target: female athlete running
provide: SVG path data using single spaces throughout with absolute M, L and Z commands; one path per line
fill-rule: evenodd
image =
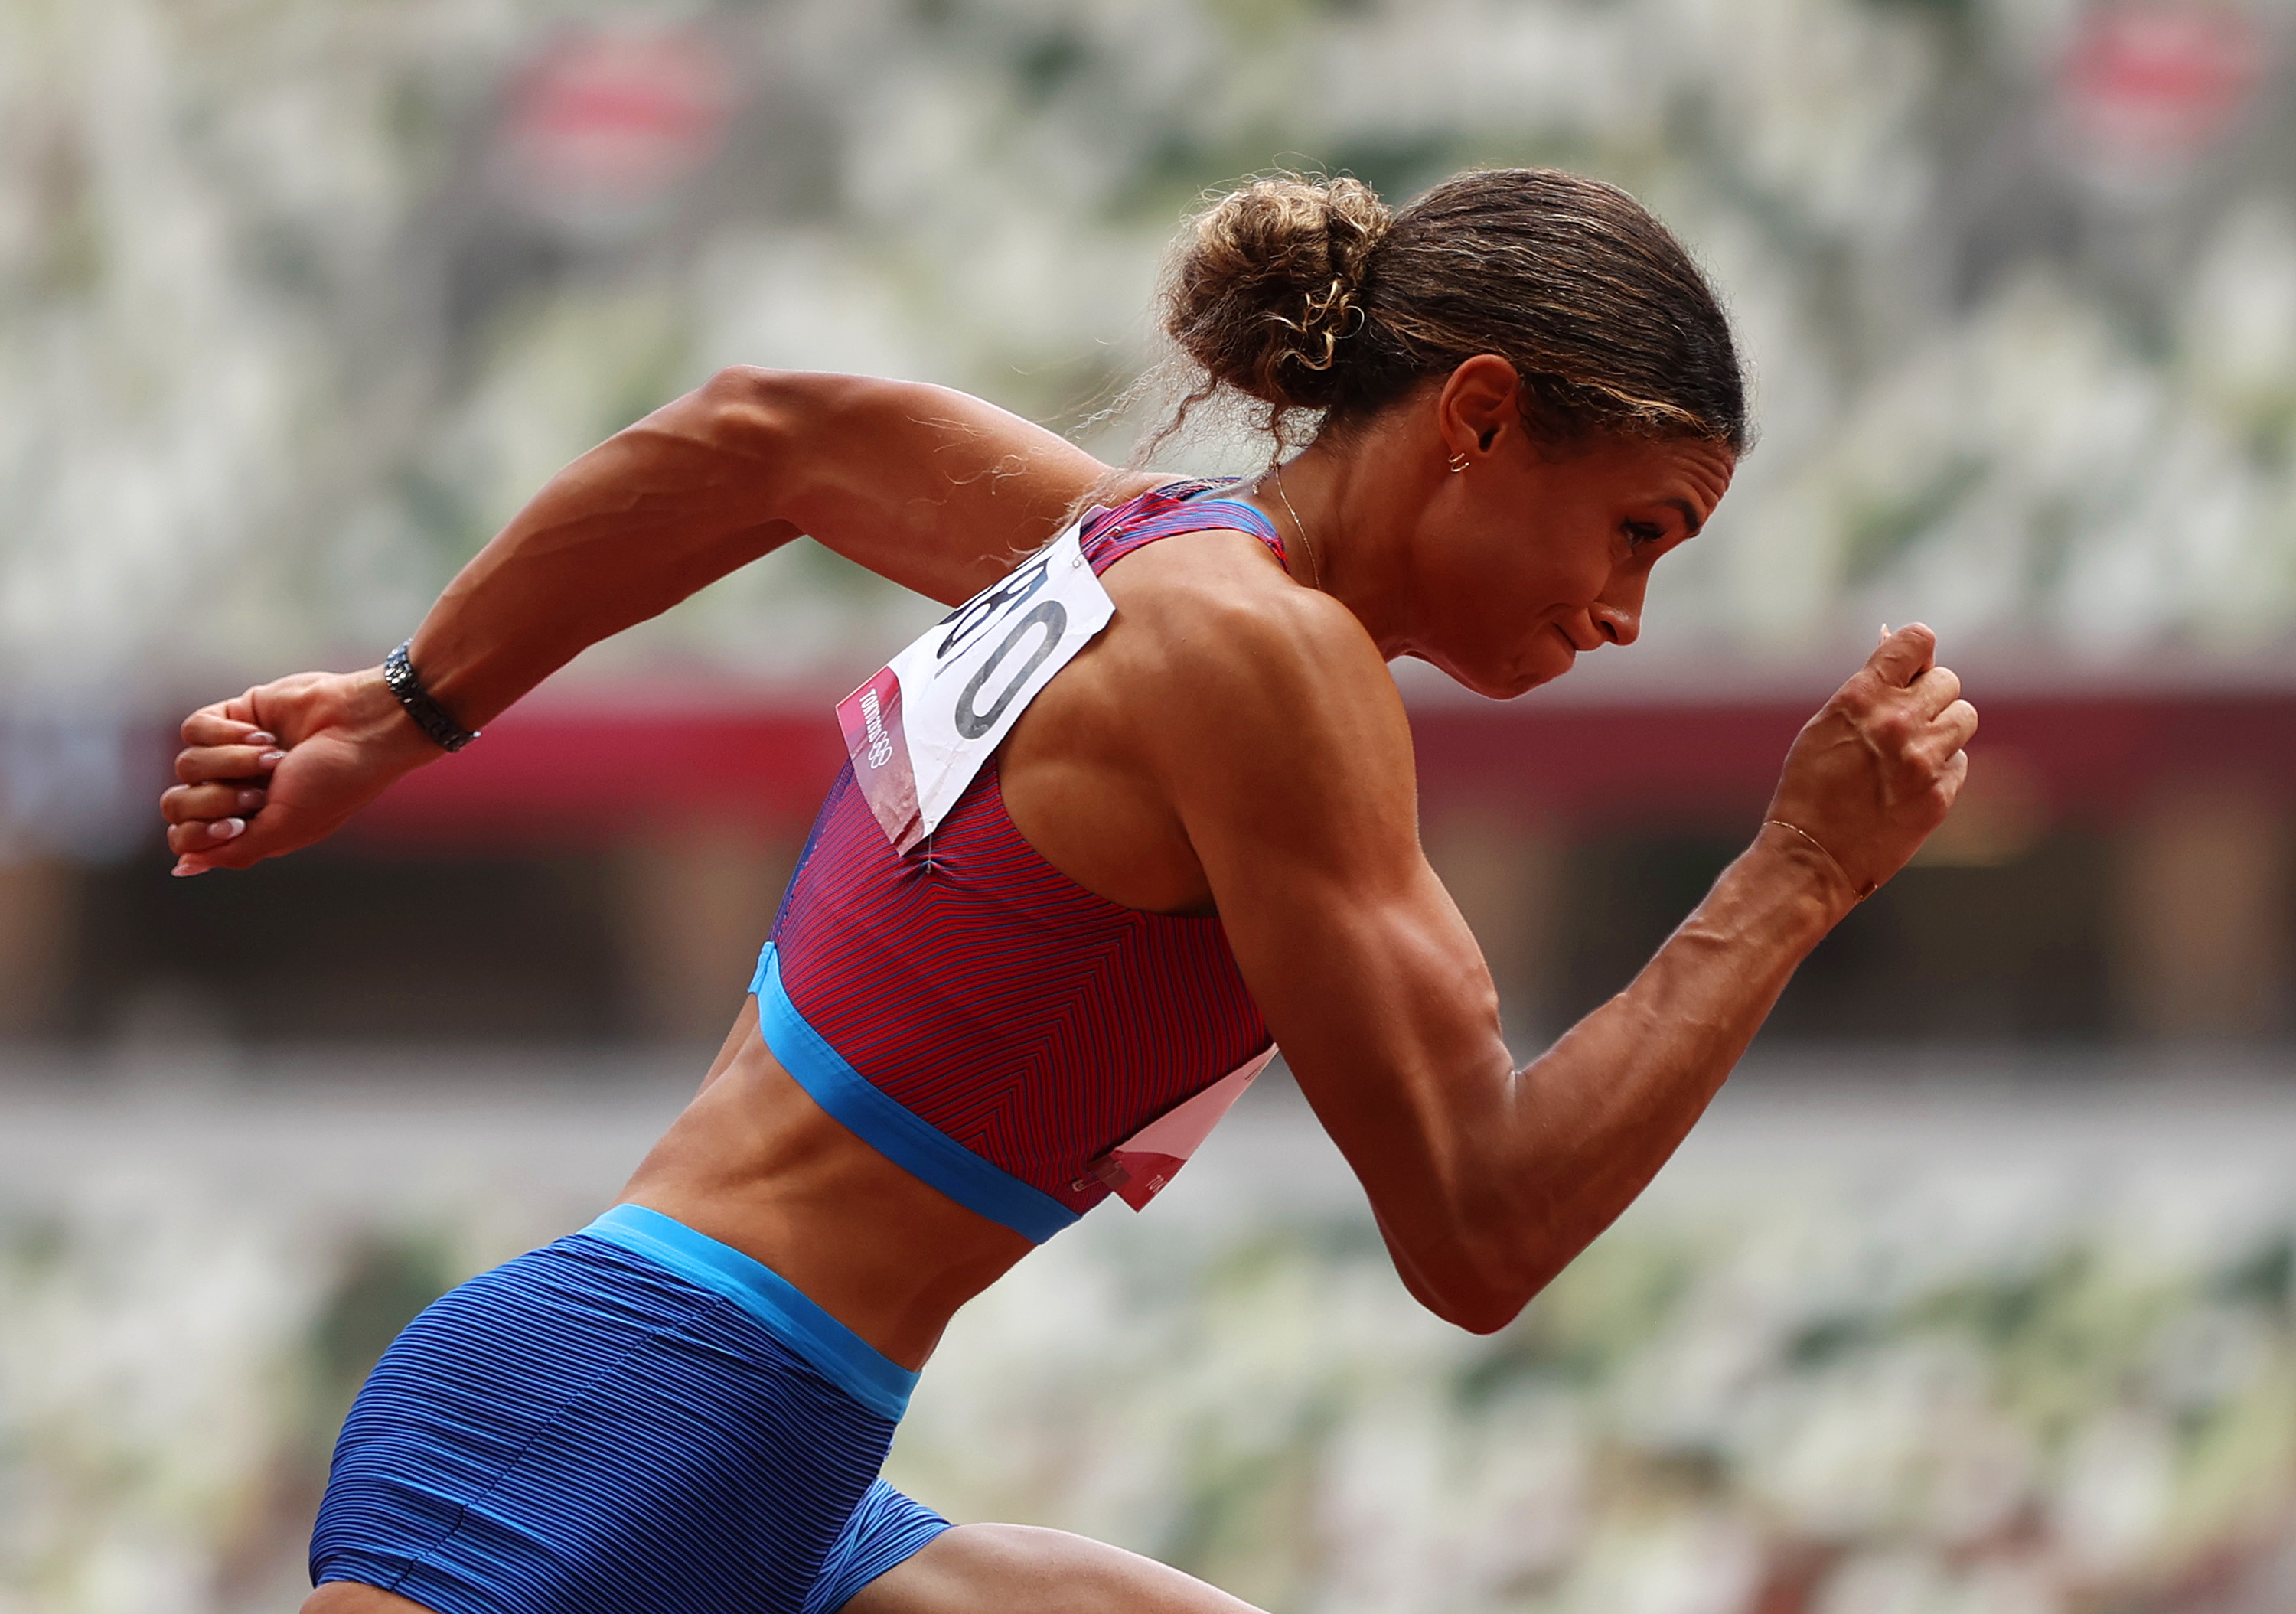
M 1321 419 L 1309 447 L 1257 482 L 1225 488 L 1114 472 L 1058 438 L 958 393 L 888 381 L 731 370 L 576 461 L 472 562 L 386 668 L 287 677 L 193 715 L 165 811 L 182 873 L 242 867 L 311 843 L 590 645 L 802 534 L 958 610 L 839 709 L 854 759 L 824 806 L 741 1014 L 697 1097 L 599 1223 L 466 1283 L 413 1323 L 379 1364 L 345 1427 L 313 1544 L 311 1614 L 687 1611 L 1239 1610 L 1243 1605 L 1170 1568 L 1050 1530 L 946 1523 L 875 1478 L 911 1383 L 957 1307 L 1111 1189 L 1137 1202 L 1160 1186 L 1274 1043 L 1364 1184 L 1404 1284 L 1437 1315 L 1475 1331 L 1499 1329 L 1638 1193 L 1702 1111 L 1800 959 L 1857 900 L 1903 864 L 1952 802 L 1977 718 L 1921 627 L 1890 635 L 1797 739 L 1759 836 L 1636 979 L 1524 1069 L 1513 1067 L 1478 947 L 1418 848 L 1409 733 L 1386 662 L 1416 655 L 1480 693 L 1511 698 L 1636 635 L 1650 568 L 1710 518 L 1748 438 L 1741 365 L 1715 298 L 1671 235 L 1621 192 L 1551 171 L 1462 175 L 1393 215 L 1354 181 L 1253 183 L 1200 217 L 1167 286 L 1166 325 L 1215 388 Z M 644 758 L 600 759 L 598 811 L 645 789 Z

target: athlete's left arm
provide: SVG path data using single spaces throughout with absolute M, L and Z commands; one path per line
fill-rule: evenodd
M 556 475 L 455 578 L 414 634 L 411 660 L 436 700 L 463 727 L 479 729 L 587 646 L 652 616 L 803 533 L 890 579 L 950 604 L 971 597 L 1054 532 L 1063 513 L 1108 468 L 1054 434 L 961 392 L 873 378 L 732 369 L 619 432 Z M 177 783 L 161 800 L 182 872 L 247 865 L 321 840 L 403 774 L 444 754 L 412 725 L 374 668 L 350 674 L 307 673 L 272 682 L 195 713 L 184 725 Z
M 1976 724 L 1951 674 L 1930 663 L 1927 629 L 1902 629 L 1806 728 L 1789 758 L 1771 815 L 1804 826 L 1845 861 L 1839 866 L 1796 832 L 1768 826 L 1632 983 L 1524 1069 L 1513 1068 L 1480 949 L 1419 849 L 1410 733 L 1397 692 L 1369 638 L 1341 606 L 1308 591 L 1236 583 L 1184 603 L 1157 699 L 1139 702 L 1144 743 L 1207 877 L 1242 972 L 1307 1098 L 1364 1184 L 1400 1273 L 1417 1298 L 1445 1318 L 1479 1331 L 1502 1326 L 1634 1199 L 1669 1156 L 1718 1090 L 1800 960 L 1855 902 L 1846 867 L 1863 883 L 1888 878 L 1942 816 L 1967 765 L 1960 750 Z

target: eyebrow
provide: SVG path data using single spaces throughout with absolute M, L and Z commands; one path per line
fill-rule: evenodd
M 1686 537 L 1695 537 L 1702 531 L 1703 521 L 1691 504 L 1685 500 L 1679 498 L 1666 498 L 1658 502 L 1678 512 L 1683 517 L 1686 528 Z

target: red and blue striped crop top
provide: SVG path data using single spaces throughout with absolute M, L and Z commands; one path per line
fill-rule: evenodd
M 1268 1047 L 1268 1033 L 1242 982 L 1218 918 L 1159 914 L 1125 907 L 1086 890 L 1049 864 L 1019 833 L 1004 808 L 994 761 L 983 767 L 925 843 L 898 856 L 847 767 L 833 784 L 805 848 L 754 979 L 763 1036 L 779 1061 L 832 1115 L 906 1169 L 968 1207 L 1041 1243 L 1109 1193 L 1090 1167 L 1114 1146 Z M 1096 574 L 1144 545 L 1185 531 L 1239 528 L 1283 554 L 1278 534 L 1260 512 L 1242 501 L 1201 496 L 1217 483 L 1192 482 L 1163 487 L 1084 523 L 1081 548 Z

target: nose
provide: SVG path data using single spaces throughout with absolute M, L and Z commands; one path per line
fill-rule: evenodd
M 1610 581 L 1587 609 L 1587 624 L 1611 645 L 1631 645 L 1642 636 L 1642 598 L 1651 586 L 1651 566 L 1620 567 L 1610 574 Z
M 1620 604 L 1607 601 L 1597 601 L 1589 610 L 1589 619 L 1595 631 L 1603 641 L 1621 646 L 1630 645 L 1638 639 L 1640 626 L 1639 600 L 1628 604 Z

